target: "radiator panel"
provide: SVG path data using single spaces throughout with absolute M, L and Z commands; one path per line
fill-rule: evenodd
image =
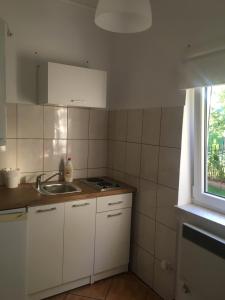
M 180 266 L 178 288 L 179 300 L 189 300 L 187 299 L 196 300 L 224 300 L 225 298 L 225 241 L 213 235 L 191 225 L 187 224 L 183 224 L 182 236 L 180 246 Z M 185 291 L 184 285 L 187 286 L 190 291 Z

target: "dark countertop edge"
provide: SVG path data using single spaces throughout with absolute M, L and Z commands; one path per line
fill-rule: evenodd
M 129 185 L 119 181 L 106 177 L 112 180 L 121 184 L 121 188 L 119 189 L 100 192 L 82 182 L 80 179 L 74 180 L 74 183 L 82 185 L 84 191 L 80 193 L 69 195 L 42 195 L 37 192 L 34 188 L 34 184 L 21 184 L 18 189 L 10 190 L 5 187 L 0 187 L 0 196 L 2 191 L 7 194 L 13 191 L 14 195 L 10 197 L 16 197 L 16 193 L 20 194 L 18 198 L 21 197 L 22 192 L 26 193 L 28 191 L 31 195 L 32 200 L 28 199 L 19 201 L 19 200 L 14 203 L 7 203 L 7 200 L 4 201 L 3 206 L 0 199 L 0 211 L 9 210 L 32 207 L 61 203 L 89 199 L 101 197 L 130 193 L 136 193 L 137 189 Z M 85 193 L 85 189 L 87 190 Z M 23 190 L 24 187 L 24 192 Z

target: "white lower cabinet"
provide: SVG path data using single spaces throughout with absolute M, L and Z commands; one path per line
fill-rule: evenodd
M 64 204 L 45 205 L 28 209 L 28 293 L 30 294 L 56 286 L 62 283 L 63 250 L 63 237 L 64 215 Z
M 133 194 L 125 194 L 106 197 L 94 199 L 77 200 L 64 203 L 40 206 L 28 208 L 28 251 L 27 292 L 29 295 L 28 299 L 41 299 L 79 286 L 91 282 L 91 277 L 95 278 L 95 274 L 104 273 L 107 278 L 107 271 L 119 269 L 115 273 L 119 272 L 120 267 L 128 266 L 129 260 L 130 238 L 132 195 Z M 96 213 L 97 209 L 98 204 L 98 213 Z M 80 280 L 84 282 L 80 284 Z
M 64 237 L 64 253 L 63 276 L 63 281 L 64 283 L 77 280 L 83 278 L 93 275 L 94 251 L 95 225 L 96 205 L 96 199 L 89 199 L 91 200 L 86 200 L 70 202 L 65 204 L 65 214 Z
M 114 269 L 123 266 L 128 265 L 129 261 L 130 241 L 131 215 L 131 208 L 118 209 L 112 210 L 96 214 L 96 228 L 95 251 L 95 258 L 94 273 L 96 274 Z M 120 201 L 123 201 L 121 195 L 116 195 L 113 200 L 111 195 L 109 200 L 112 200 L 119 205 L 121 205 Z M 132 198 L 132 194 L 128 195 Z M 128 205 L 131 206 L 131 201 Z

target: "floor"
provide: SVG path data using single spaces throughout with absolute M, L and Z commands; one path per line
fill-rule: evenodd
M 130 273 L 120 275 L 104 280 L 98 282 L 93 285 L 90 285 L 79 288 L 60 295 L 56 296 L 46 299 L 47 300 L 163 300 L 159 296 L 155 294 L 152 290 L 142 283 L 135 275 Z

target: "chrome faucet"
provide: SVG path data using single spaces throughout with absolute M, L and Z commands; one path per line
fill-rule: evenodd
M 39 175 L 38 175 L 36 179 L 36 185 L 35 185 L 37 190 L 40 191 L 40 188 L 42 183 L 42 176 L 46 175 L 47 174 L 43 173 Z M 49 177 L 44 181 L 43 182 L 47 182 L 56 176 L 63 176 L 63 172 L 61 171 L 59 172 L 58 172 L 54 174 Z

